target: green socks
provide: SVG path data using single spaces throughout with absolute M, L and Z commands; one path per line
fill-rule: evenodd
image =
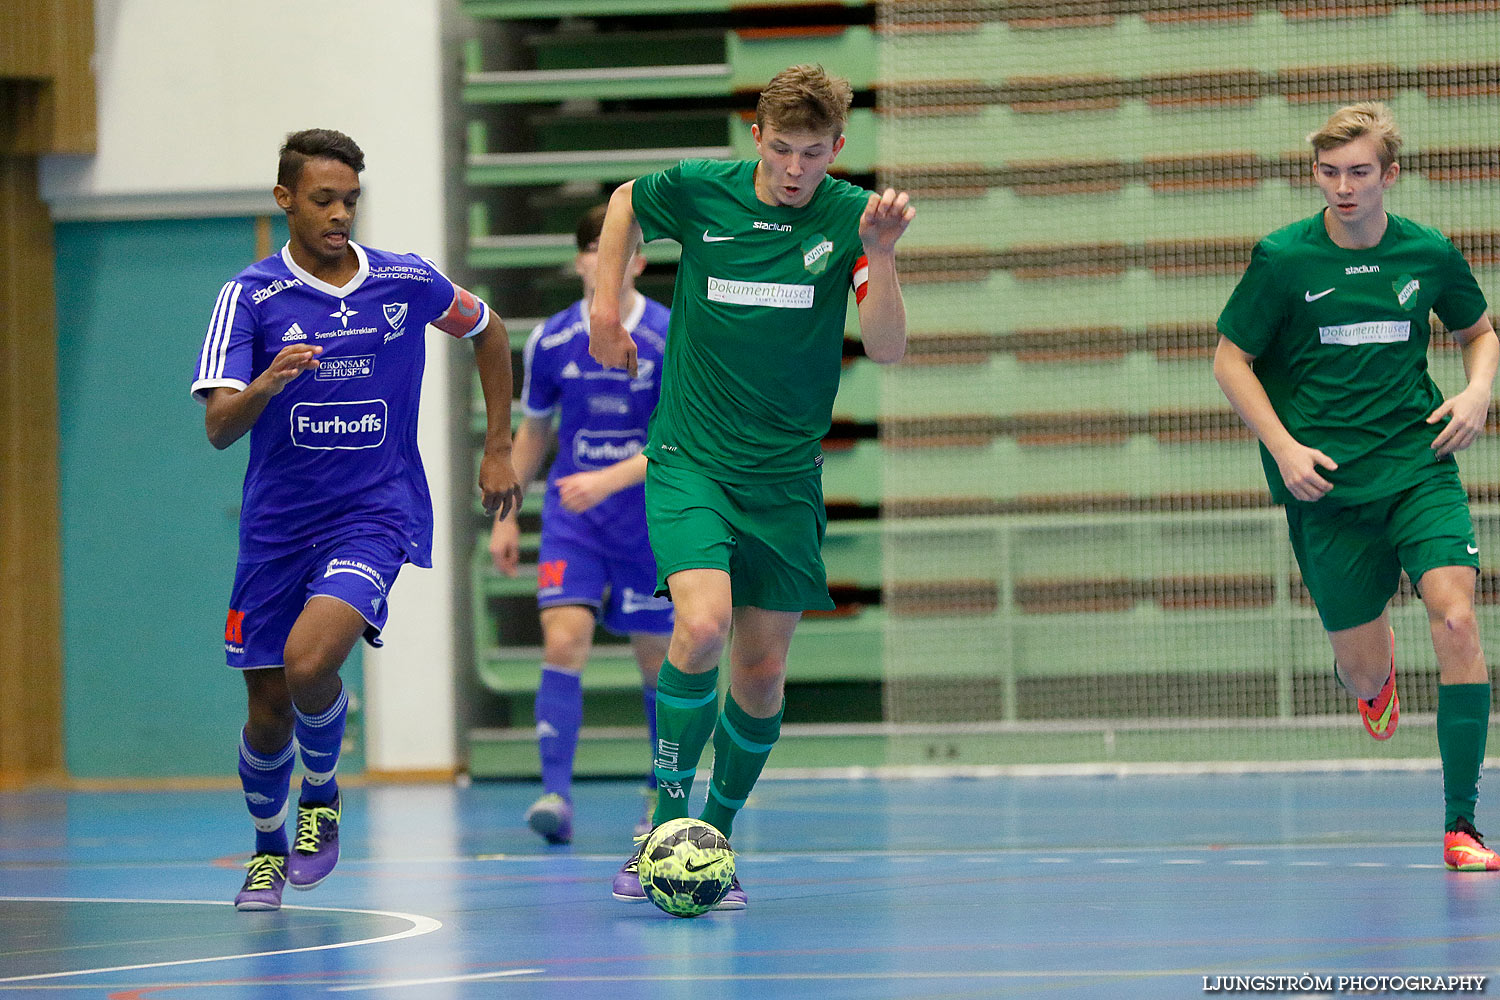
M 657 737 L 653 760 L 658 786 L 657 804 L 653 816 L 653 826 L 687 816 L 687 800 L 702 752 L 713 730 L 717 713 L 717 666 L 702 674 L 686 674 L 665 660 L 659 674 L 656 696 Z
M 660 670 L 656 692 L 657 736 L 653 765 L 659 788 L 653 826 L 687 816 L 688 800 L 699 760 L 711 735 L 714 741 L 715 763 L 702 818 L 729 837 L 736 813 L 742 808 L 780 734 L 782 711 L 767 719 L 751 718 L 731 696 L 725 698 L 722 714 L 717 709 L 718 667 L 701 674 L 685 674 L 667 660 Z
M 701 818 L 718 829 L 726 838 L 730 836 L 735 815 L 743 806 L 759 776 L 774 744 L 779 737 L 784 704 L 773 717 L 762 719 L 749 716 L 730 695 L 726 699 L 714 735 L 715 761 L 707 798 Z
M 1438 691 L 1437 737 L 1443 772 L 1446 809 L 1445 830 L 1451 831 L 1460 817 L 1473 823 L 1479 774 L 1485 753 L 1490 703 L 1490 684 L 1471 684 L 1440 685 Z

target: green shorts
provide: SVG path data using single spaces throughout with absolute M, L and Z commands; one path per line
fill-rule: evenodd
M 819 474 L 784 482 L 739 484 L 719 482 L 701 473 L 651 461 L 645 482 L 647 521 L 658 574 L 657 596 L 668 593 L 666 579 L 680 570 L 709 568 L 725 570 L 731 578 L 732 604 L 779 611 L 832 609 L 820 547 L 827 524 Z
M 1448 471 L 1391 496 L 1352 506 L 1287 505 L 1286 512 L 1291 543 L 1305 582 L 1327 631 L 1340 631 L 1378 619 L 1397 589 L 1403 568 L 1415 586 L 1427 570 L 1449 566 L 1480 566 L 1467 496 L 1455 469 Z

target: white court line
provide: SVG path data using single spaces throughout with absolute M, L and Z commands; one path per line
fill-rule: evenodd
M 523 968 L 434 978 L 376 982 L 361 984 L 333 986 L 328 987 L 328 992 L 345 992 L 429 985 L 486 980 L 496 978 L 543 974 L 547 970 L 540 968 Z
M 374 938 L 359 939 L 346 942 L 276 950 L 157 962 L 1 978 L 0 983 L 9 983 L 166 967 L 328 950 L 387 942 L 428 934 L 441 928 L 443 924 L 434 918 L 401 912 L 313 906 L 285 905 L 281 909 L 384 916 L 410 921 L 413 926 L 407 930 Z M 62 897 L 0 896 L 0 902 L 122 903 L 153 905 L 188 905 L 225 907 L 233 904 L 219 901 Z

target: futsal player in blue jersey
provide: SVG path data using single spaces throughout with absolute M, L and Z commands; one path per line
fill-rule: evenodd
M 288 219 L 289 241 L 277 254 L 253 264 L 223 286 L 212 313 L 191 390 L 205 405 L 209 441 L 220 450 L 250 432 L 250 451 L 243 491 L 238 560 L 224 635 L 228 665 L 241 670 L 248 690 L 248 717 L 239 742 L 239 772 L 257 843 L 235 906 L 242 910 L 276 910 L 286 883 L 308 890 L 328 876 L 337 861 L 341 805 L 336 776 L 348 702 L 338 671 L 358 639 L 380 646 L 389 590 L 403 564 L 431 567 L 433 509 L 417 446 L 417 419 L 427 325 L 472 342 L 489 419 L 478 483 L 486 509 L 503 514 L 521 501 L 510 459 L 509 408 L 512 388 L 508 336 L 498 316 L 422 257 L 364 248 L 351 240 L 364 155 L 351 138 L 332 130 L 312 129 L 291 134 L 281 150 L 274 198 Z M 285 831 L 291 776 L 299 748 L 304 771 L 293 841 Z
M 650 738 L 644 770 L 655 742 L 655 680 L 673 628 L 671 601 L 655 597 L 656 568 L 646 529 L 644 487 L 647 424 L 658 398 L 669 309 L 635 291 L 634 280 L 645 266 L 639 255 L 629 263 L 621 294 L 623 324 L 636 344 L 639 362 L 636 376 L 602 367 L 589 356 L 588 308 L 594 291 L 599 236 L 607 206 L 599 205 L 579 220 L 574 268 L 584 284 L 584 298 L 539 324 L 525 343 L 524 418 L 515 436 L 513 464 L 522 486 L 534 477 L 555 440 L 560 443 L 547 479 L 538 567 L 538 597 L 545 652 L 535 706 L 544 793 L 524 815 L 529 826 L 551 844 L 570 843 L 573 825 L 572 774 L 583 709 L 581 676 L 590 654 L 597 619 L 611 632 L 628 635 L 643 680 L 643 700 Z M 496 568 L 514 577 L 519 567 L 519 531 L 514 510 L 496 517 L 489 546 Z M 653 795 L 642 823 L 649 832 Z

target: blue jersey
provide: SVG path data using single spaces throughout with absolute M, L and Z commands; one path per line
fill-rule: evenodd
M 318 542 L 378 524 L 397 534 L 412 564 L 430 567 L 434 514 L 416 436 L 426 325 L 435 322 L 456 336 L 470 336 L 487 325 L 488 309 L 420 256 L 385 252 L 351 244 L 360 264 L 356 275 L 341 288 L 321 281 L 294 263 L 288 248 L 245 269 L 219 291 L 191 390 L 202 401 L 214 387 L 246 388 L 288 344 L 322 346 L 318 367 L 295 378 L 269 402 L 251 430 L 240 523 L 240 560 L 276 558 Z
M 544 531 L 589 539 L 607 538 L 614 544 L 646 543 L 643 483 L 618 492 L 586 511 L 577 514 L 561 506 L 555 481 L 574 472 L 601 469 L 639 453 L 644 448 L 650 416 L 657 403 L 669 309 L 639 294 L 635 308 L 622 322 L 637 346 L 637 377 L 632 380 L 624 370 L 604 368 L 590 356 L 587 313 L 582 300 L 546 320 L 531 333 L 524 348 L 525 378 L 522 400 L 526 415 L 535 418 L 558 417 L 558 453 L 549 473 L 543 517 Z

